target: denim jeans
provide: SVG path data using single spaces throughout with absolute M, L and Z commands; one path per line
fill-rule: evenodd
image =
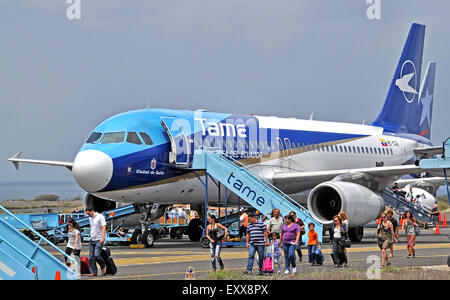
M 283 243 L 283 248 L 285 259 L 285 270 L 290 270 L 290 266 L 292 266 L 292 268 L 296 268 L 296 260 L 295 251 L 297 247 L 295 244 L 287 244 Z
M 101 255 L 101 252 L 103 247 L 103 243 L 100 243 L 100 241 L 94 241 L 90 240 L 89 243 L 89 256 L 90 270 L 91 274 L 93 274 L 97 275 L 97 267 L 96 263 L 98 263 L 102 269 L 106 266 L 104 261 Z
M 210 248 L 212 267 L 215 272 L 216 270 L 216 257 L 219 264 L 222 269 L 224 266 L 223 262 L 220 256 L 221 251 L 222 247 L 222 240 L 221 242 L 220 240 L 213 243 L 210 242 Z
M 302 235 L 301 235 L 298 242 L 296 246 L 296 250 L 299 257 L 301 260 L 302 256 L 301 245 L 303 244 L 302 237 Z
M 308 255 L 309 263 L 317 262 L 316 261 L 315 253 L 316 249 L 316 245 L 309 245 L 307 246 L 308 248 Z
M 258 258 L 259 271 L 262 271 L 263 263 L 265 256 L 265 250 L 266 246 L 264 245 L 254 245 L 250 244 L 249 247 L 249 254 L 247 266 L 247 270 L 250 271 L 253 269 L 253 268 L 255 253 L 258 252 L 259 260 Z

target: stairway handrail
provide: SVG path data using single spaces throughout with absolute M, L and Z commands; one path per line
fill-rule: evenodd
M 425 207 L 421 208 L 417 206 L 417 209 L 415 205 L 405 200 L 404 200 L 402 196 L 395 193 L 388 188 L 385 188 L 382 192 L 394 198 L 398 201 L 402 203 L 404 205 L 410 208 L 411 208 L 412 211 L 417 211 L 420 213 L 431 214 L 431 210 Z
M 66 268 L 75 274 L 73 275 L 77 277 L 77 273 L 78 272 L 74 271 L 78 269 L 78 262 L 48 240 L 34 229 L 25 223 L 1 205 L 0 204 L 0 209 L 10 216 L 11 217 L 23 225 L 35 235 L 39 237 L 41 239 L 36 243 L 35 243 L 37 247 L 36 248 L 40 247 L 43 250 L 48 253 L 47 251 L 40 246 L 42 242 L 43 241 L 44 241 L 58 252 L 67 258 L 73 263 L 75 264 L 75 270 L 73 270 L 69 268 Z M 3 222 L 8 225 L 8 226 L 17 230 L 17 229 L 8 222 Z
M 24 258 L 29 262 L 27 265 L 30 263 L 35 266 L 36 274 L 37 274 L 38 267 L 35 261 L 23 253 L 23 252 L 16 248 L 10 243 L 1 236 L 0 237 L 0 244 L 3 243 L 7 244 L 10 248 L 15 250 L 18 254 Z M 1 222 L 5 222 L 7 221 L 1 220 L 0 220 Z M 26 266 L 25 266 L 26 268 L 28 267 Z

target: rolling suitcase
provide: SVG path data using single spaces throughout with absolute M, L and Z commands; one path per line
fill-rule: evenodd
M 115 275 L 117 272 L 117 268 L 111 255 L 110 249 L 106 247 L 104 247 L 101 252 L 101 255 L 105 263 L 107 271 L 106 270 L 106 274 L 108 274 Z
M 80 257 L 80 273 L 83 274 L 89 274 L 90 272 L 90 266 L 89 259 L 86 257 Z

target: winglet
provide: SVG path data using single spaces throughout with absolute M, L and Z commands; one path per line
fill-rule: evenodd
M 22 151 L 18 151 L 14 156 L 8 159 L 8 161 L 11 161 L 15 167 L 17 171 L 18 169 L 19 171 L 19 161 L 14 160 L 21 157 L 20 156 L 22 153 Z

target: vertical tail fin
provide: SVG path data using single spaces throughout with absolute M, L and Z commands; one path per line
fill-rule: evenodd
M 436 62 L 429 62 L 422 85 L 420 91 L 417 105 L 419 105 L 417 118 L 421 121 L 415 125 L 418 127 L 415 131 L 420 133 L 418 134 L 430 140 L 431 129 L 432 113 L 434 89 L 435 76 L 436 66 Z
M 412 25 L 388 92 L 382 111 L 372 125 L 383 127 L 385 131 L 399 134 L 403 133 L 412 134 L 420 134 L 418 126 L 420 122 L 420 116 L 418 116 L 419 107 L 416 102 L 419 96 L 419 91 L 422 62 L 425 31 L 424 25 L 414 23 Z

